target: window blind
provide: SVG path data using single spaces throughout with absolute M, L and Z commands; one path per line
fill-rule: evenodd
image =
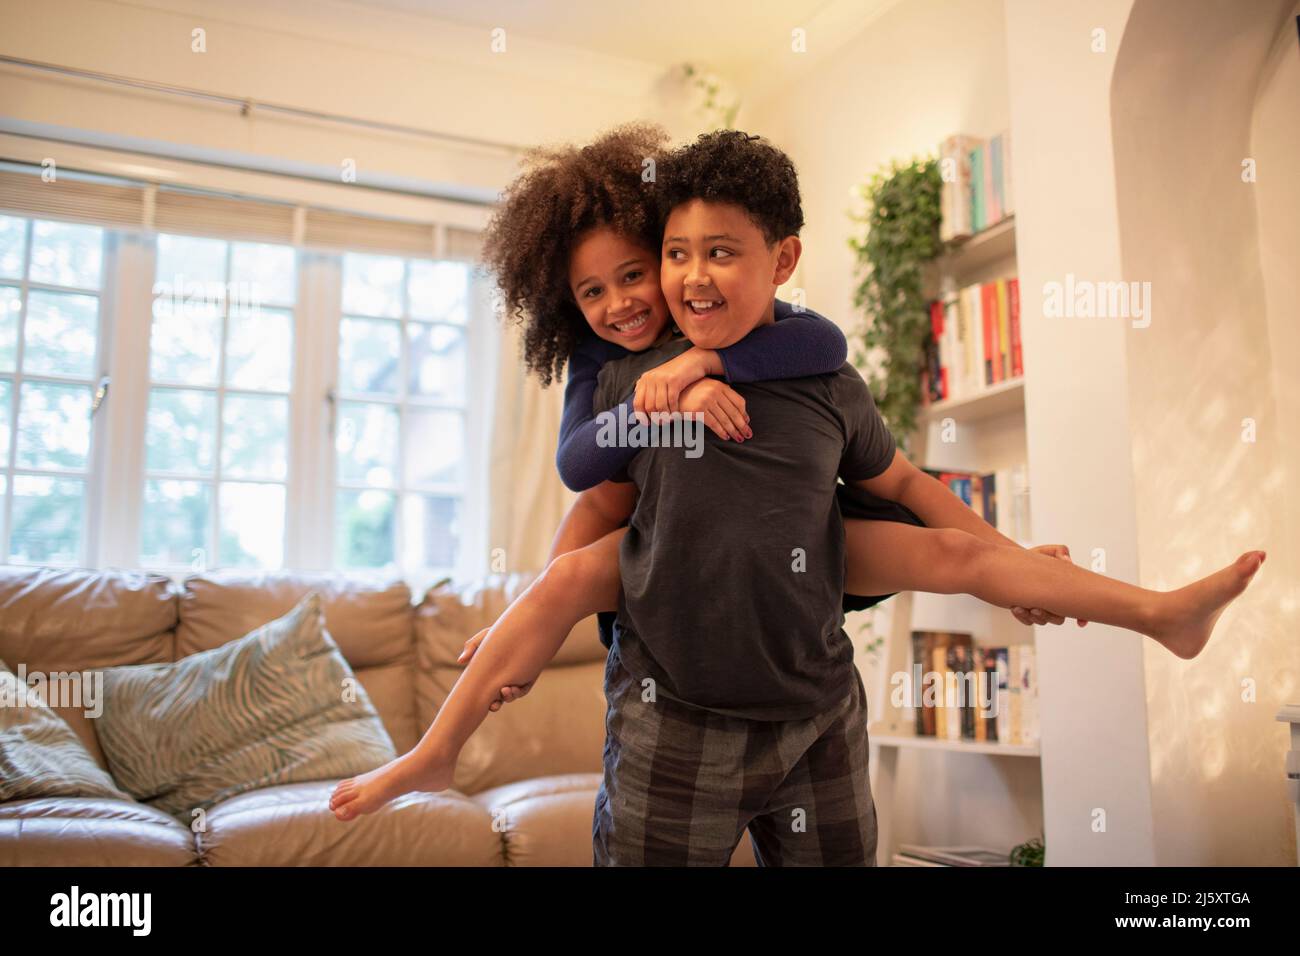
M 426 222 L 370 216 L 341 210 L 302 206 L 272 200 L 105 177 L 59 169 L 53 182 L 43 181 L 38 167 L 12 163 L 0 164 L 0 212 L 103 226 L 296 245 L 331 250 L 350 250 L 399 255 L 476 261 L 481 249 L 481 234 L 475 230 Z

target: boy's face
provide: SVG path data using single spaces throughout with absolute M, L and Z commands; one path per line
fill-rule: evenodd
M 797 264 L 801 248 L 800 239 L 791 235 L 769 247 L 762 232 L 739 205 L 694 199 L 671 210 L 666 223 L 660 272 L 661 287 L 668 307 L 679 328 L 697 347 L 715 349 L 736 343 L 757 326 L 774 321 L 773 304 L 777 287 L 788 280 Z M 692 306 L 692 301 L 704 305 L 703 309 Z
M 581 237 L 570 255 L 569 272 L 570 291 L 596 336 L 634 351 L 643 350 L 656 341 L 669 320 L 668 311 L 659 284 L 659 263 L 656 253 L 606 227 L 596 227 Z

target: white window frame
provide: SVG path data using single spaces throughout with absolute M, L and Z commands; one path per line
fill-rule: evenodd
M 148 371 L 156 256 L 156 232 L 106 228 L 101 305 L 100 367 L 111 379 L 109 394 L 92 424 L 92 475 L 87 489 L 86 565 L 140 568 L 141 524 L 145 476 L 145 435 L 151 382 Z M 290 400 L 283 568 L 287 571 L 334 571 L 334 525 L 337 486 L 332 413 L 329 396 L 338 390 L 338 334 L 342 317 L 342 253 L 297 248 L 298 299 L 294 307 L 294 357 Z M 401 481 L 398 486 L 397 574 L 407 581 L 416 595 L 448 573 L 459 581 L 478 577 L 487 566 L 490 429 L 496 376 L 496 334 L 487 280 L 471 263 L 469 304 L 466 326 L 465 482 L 461 494 L 461 533 L 457 566 L 451 570 L 401 567 Z M 155 569 L 178 580 L 195 569 Z

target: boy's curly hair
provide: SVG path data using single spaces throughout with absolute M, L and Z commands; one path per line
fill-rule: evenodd
M 665 221 L 673 208 L 697 198 L 711 202 L 732 203 L 743 208 L 763 234 L 769 245 L 791 235 L 798 235 L 804 223 L 797 173 L 791 160 L 785 153 L 759 136 L 728 129 L 701 134 L 696 141 L 672 151 L 661 163 L 659 176 L 660 220 Z
M 569 287 L 569 260 L 574 243 L 590 228 L 604 225 L 660 254 L 662 231 L 652 182 L 642 182 L 645 159 L 660 160 L 670 138 L 665 130 L 652 123 L 628 123 L 615 127 L 581 148 L 570 145 L 535 147 L 524 156 L 525 170 L 508 186 L 485 231 L 482 258 L 503 294 L 506 319 L 524 325 L 523 356 L 528 370 L 538 375 L 544 387 L 560 375 L 586 323 Z

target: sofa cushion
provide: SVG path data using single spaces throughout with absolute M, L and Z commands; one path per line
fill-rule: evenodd
M 453 780 L 454 788 L 468 794 L 527 778 L 601 771 L 604 742 L 606 702 L 603 685 L 606 650 L 599 639 L 594 616 L 576 626 L 526 697 L 489 714 L 462 749 Z M 456 662 L 466 640 L 495 621 L 505 609 L 534 580 L 534 574 L 495 575 L 465 586 L 447 582 L 431 588 L 416 611 L 416 638 L 419 665 L 416 676 L 417 704 L 421 725 L 430 724 L 465 666 Z
M 106 772 L 99 767 L 67 723 L 45 704 L 45 700 L 0 661 L 0 802 L 59 796 L 131 800 L 130 796 L 120 790 Z
M 51 674 L 122 665 L 171 661 L 175 659 L 174 631 L 177 621 L 177 596 L 170 578 L 160 574 L 113 570 L 59 569 L 0 565 L 0 657 L 16 668 L 24 664 L 28 672 Z M 74 731 L 100 767 L 107 769 L 91 720 L 85 718 L 80 707 L 65 707 L 51 700 L 52 707 Z
M 341 823 L 327 807 L 336 782 L 325 781 L 268 788 L 236 796 L 212 808 L 196 837 L 202 863 L 219 866 L 502 866 L 503 834 L 493 829 L 491 816 L 480 806 L 454 790 L 435 793 L 414 792 L 398 797 L 375 812 Z
M 34 799 L 0 804 L 0 866 L 180 866 L 196 864 L 195 840 L 191 831 L 161 811 L 136 802 L 62 797 Z
M 415 713 L 413 615 L 410 588 L 400 580 L 358 573 L 258 572 L 226 570 L 187 577 L 180 597 L 176 644 L 178 657 L 217 647 L 290 610 L 311 590 L 320 595 L 326 628 L 368 693 L 399 753 L 411 749 L 423 732 Z
M 189 824 L 194 813 L 242 791 L 288 783 L 345 777 L 372 770 L 397 756 L 367 696 L 322 625 L 319 597 L 312 591 L 284 617 L 256 629 L 243 638 L 169 664 L 112 668 L 104 671 L 105 703 L 98 725 L 101 743 L 117 783 L 133 795 Z

